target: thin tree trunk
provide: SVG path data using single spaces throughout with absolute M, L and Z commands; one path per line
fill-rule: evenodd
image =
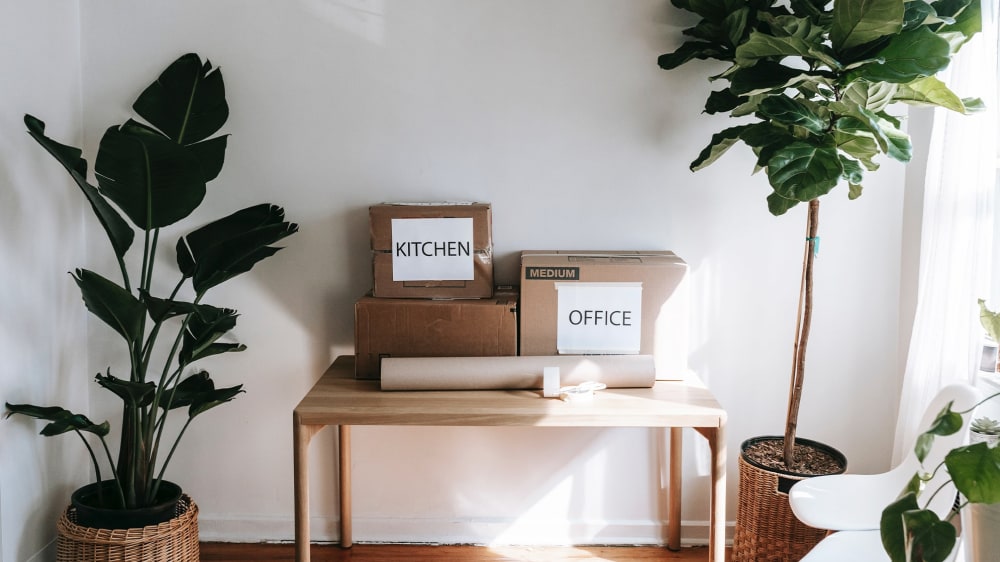
M 784 440 L 784 460 L 786 468 L 792 468 L 795 463 L 795 440 L 800 401 L 803 388 L 806 353 L 812 318 L 814 260 L 818 249 L 818 222 L 819 202 L 817 198 L 809 202 L 807 221 L 805 252 L 803 263 L 793 356 L 793 362 Z

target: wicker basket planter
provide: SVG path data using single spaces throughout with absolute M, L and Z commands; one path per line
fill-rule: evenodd
M 782 440 L 782 437 L 759 437 L 743 442 L 739 462 L 739 481 L 737 517 L 733 546 L 733 562 L 797 562 L 826 535 L 828 531 L 810 527 L 799 521 L 792 512 L 788 500 L 788 490 L 797 482 L 810 476 L 765 467 L 745 458 L 744 451 L 755 442 L 766 439 Z M 821 443 L 804 439 L 796 439 L 796 443 L 818 448 L 841 460 L 841 464 L 846 470 L 846 457 L 835 449 Z
M 177 505 L 175 517 L 166 522 L 141 528 L 121 529 L 103 529 L 79 526 L 76 522 L 75 508 L 69 507 L 57 521 L 57 562 L 199 562 L 198 506 L 187 495 L 183 495 Z

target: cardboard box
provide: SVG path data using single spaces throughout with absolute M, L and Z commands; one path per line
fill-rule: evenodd
M 357 378 L 379 379 L 381 357 L 456 357 L 515 356 L 517 351 L 517 291 L 512 289 L 498 290 L 493 298 L 483 299 L 437 300 L 421 299 L 391 299 L 366 296 L 355 302 L 355 345 Z
M 658 379 L 680 379 L 687 369 L 688 323 L 687 264 L 673 253 L 666 251 L 525 251 L 521 253 L 520 355 L 591 354 L 649 354 L 654 356 Z
M 491 206 L 487 203 L 398 204 L 384 203 L 370 206 L 370 226 L 374 284 L 373 296 L 381 298 L 483 298 L 493 296 L 493 256 Z

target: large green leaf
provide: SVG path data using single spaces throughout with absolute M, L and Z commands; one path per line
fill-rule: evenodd
M 934 76 L 930 76 L 905 84 L 900 84 L 893 99 L 913 105 L 942 107 L 960 113 L 966 113 L 966 108 L 962 100 L 955 94 L 940 80 Z
M 800 202 L 797 200 L 783 197 L 777 193 L 772 191 L 767 198 L 768 209 L 771 214 L 775 216 L 779 216 L 785 213 Z
M 165 69 L 156 80 L 143 91 L 132 106 L 135 111 L 165 135 L 177 143 L 187 145 L 206 139 L 219 130 L 227 120 L 229 113 L 221 71 L 212 69 L 210 61 L 202 63 L 197 54 L 189 53 L 180 57 Z
M 702 41 L 686 41 L 677 49 L 671 53 L 664 54 L 659 56 L 657 61 L 660 68 L 667 70 L 673 69 L 693 59 L 728 59 L 727 50 L 713 43 Z
M 203 200 L 206 188 L 199 161 L 194 152 L 133 121 L 122 126 L 109 128 L 102 138 L 95 166 L 95 170 L 102 193 L 117 204 L 138 227 L 149 230 L 169 225 L 188 216 Z
M 276 253 L 280 248 L 270 245 L 296 232 L 298 225 L 284 221 L 284 209 L 267 203 L 246 208 L 201 227 L 178 240 L 177 247 L 177 263 L 182 273 L 187 277 L 191 277 L 196 292 L 201 295 L 210 288 L 249 270 L 258 262 Z
M 907 510 L 902 514 L 903 524 L 907 538 L 907 548 L 911 556 L 910 560 L 921 560 L 925 562 L 942 562 L 947 559 L 956 543 L 956 528 L 946 521 L 941 521 L 934 511 L 924 509 Z M 920 558 L 916 558 L 919 554 Z
M 738 68 L 729 76 L 733 93 L 740 95 L 749 95 L 779 91 L 792 87 L 804 81 L 814 80 L 818 81 L 828 79 L 820 72 L 813 73 L 802 69 L 793 68 L 773 61 L 761 60 L 755 66 L 746 68 Z
M 228 352 L 236 352 L 246 350 L 245 346 L 235 343 L 219 343 L 217 340 L 234 328 L 238 317 L 236 310 L 218 308 L 205 305 L 199 305 L 196 312 L 189 317 L 184 334 L 180 358 L 182 364 L 187 365 L 207 356 Z
M 958 51 L 971 37 L 982 30 L 981 0 L 940 0 L 932 4 L 939 15 L 952 17 L 954 21 L 936 26 L 934 31 L 948 41 L 953 53 Z
M 232 400 L 237 395 L 242 392 L 242 385 L 220 389 L 216 389 L 207 371 L 199 371 L 186 378 L 173 388 L 168 390 L 165 394 L 170 400 L 169 404 L 160 404 L 164 409 L 175 409 L 181 407 L 189 406 L 189 418 L 192 418 L 216 406 Z
M 735 55 L 735 61 L 739 66 L 748 67 L 753 66 L 761 59 L 786 57 L 793 56 L 801 57 L 807 60 L 816 61 L 830 68 L 838 69 L 841 65 L 829 48 L 821 43 L 813 42 L 797 37 L 777 37 L 758 31 L 753 31 L 745 42 L 737 47 Z
M 846 88 L 843 93 L 843 100 L 851 102 L 858 105 L 863 108 L 875 113 L 882 111 L 895 100 L 894 95 L 904 86 L 882 82 L 876 83 L 872 83 L 861 81 L 855 81 Z
M 880 152 L 879 147 L 875 140 L 874 135 L 867 130 L 853 125 L 858 122 L 852 118 L 846 118 L 840 120 L 834 134 L 838 149 L 861 163 L 869 171 L 877 170 L 880 166 L 874 159 Z
M 691 163 L 690 167 L 692 171 L 696 171 L 709 165 L 716 160 L 737 142 L 740 140 L 740 136 L 750 125 L 741 125 L 728 128 L 713 135 L 709 144 L 704 148 L 696 159 Z
M 81 291 L 85 305 L 88 310 L 121 335 L 130 345 L 142 338 L 143 320 L 146 313 L 144 304 L 122 287 L 94 272 L 84 269 L 77 269 L 74 278 Z
M 811 200 L 827 193 L 835 187 L 843 174 L 843 169 L 834 144 L 817 144 L 801 141 L 796 141 L 776 151 L 767 164 L 767 174 L 772 187 L 782 197 L 803 202 Z
M 778 96 L 770 96 L 764 99 L 759 106 L 759 113 L 767 119 L 790 126 L 799 126 L 815 134 L 822 134 L 829 125 L 829 120 L 819 115 L 807 104 L 782 95 Z
M 833 48 L 838 52 L 872 42 L 886 35 L 894 35 L 903 28 L 904 4 L 901 0 L 835 0 L 833 4 L 833 18 L 830 35 Z
M 82 153 L 80 149 L 58 143 L 44 134 L 45 126 L 44 122 L 26 113 L 24 119 L 29 135 L 52 155 L 67 171 L 86 197 L 95 215 L 105 231 L 116 255 L 120 258 L 125 255 L 134 240 L 134 232 L 115 210 L 94 187 L 86 181 L 87 165 L 86 160 L 81 157 Z
M 883 547 L 893 562 L 909 562 L 906 552 L 907 535 L 904 525 L 904 513 L 919 509 L 917 502 L 917 494 L 912 491 L 905 493 L 898 499 L 883 509 L 879 526 Z
M 100 424 L 95 424 L 84 415 L 75 413 L 57 406 L 43 407 L 27 404 L 15 404 L 5 403 L 7 418 L 14 413 L 52 422 L 44 426 L 40 434 L 44 436 L 52 436 L 68 432 L 73 430 L 89 432 L 102 437 L 107 435 L 110 430 L 110 423 L 105 421 Z
M 924 77 L 931 76 L 944 69 L 949 64 L 951 51 L 948 42 L 925 27 L 921 27 L 912 31 L 904 32 L 894 37 L 879 54 L 883 62 L 866 64 L 853 71 L 853 75 L 868 81 L 883 81 L 893 83 L 908 83 Z
M 914 449 L 915 454 L 919 461 L 923 462 L 927 457 L 933 444 L 935 436 L 944 436 L 951 435 L 960 430 L 963 424 L 961 415 L 951 409 L 952 404 L 950 401 L 936 416 L 927 430 L 918 436 Z
M 945 458 L 945 463 L 957 489 L 972 503 L 1000 503 L 1000 448 L 992 448 L 982 442 L 971 445 L 956 448 L 949 451 Z
M 113 376 L 109 373 L 105 375 L 98 373 L 95 380 L 101 386 L 109 390 L 123 400 L 129 408 L 139 408 L 147 405 L 151 402 L 156 390 L 155 384 L 151 382 L 134 381 L 122 379 Z

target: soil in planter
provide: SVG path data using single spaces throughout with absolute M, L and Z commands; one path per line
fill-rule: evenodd
M 795 464 L 790 467 L 786 466 L 784 460 L 784 443 L 782 439 L 774 440 L 761 440 L 747 447 L 743 453 L 746 458 L 769 469 L 813 476 L 834 474 L 842 471 L 844 467 L 838 459 L 825 451 L 801 444 L 795 446 Z

